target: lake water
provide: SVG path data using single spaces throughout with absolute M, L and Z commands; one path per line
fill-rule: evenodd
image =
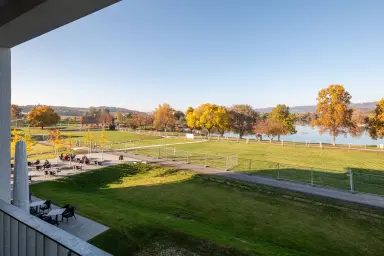
M 285 136 L 281 136 L 281 140 L 288 141 L 302 142 L 311 141 L 311 143 L 320 143 L 318 142 L 327 143 L 332 143 L 332 137 L 327 133 L 320 135 L 318 132 L 318 128 L 316 127 L 312 128 L 311 126 L 296 125 L 297 134 Z M 368 131 L 364 131 L 359 138 L 350 136 L 349 134 L 345 135 L 339 135 L 336 139 L 336 144 L 345 144 L 368 145 L 373 145 L 384 144 L 384 139 L 378 140 L 372 140 L 369 135 Z M 238 137 L 238 135 L 233 133 L 228 133 L 224 136 L 233 137 Z M 255 139 L 255 135 L 247 135 L 249 136 L 244 136 L 244 138 Z M 263 140 L 267 140 L 268 138 L 267 136 L 263 136 Z M 277 137 L 274 139 L 277 140 Z

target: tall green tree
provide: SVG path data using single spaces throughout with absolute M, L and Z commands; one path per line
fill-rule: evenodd
M 274 127 L 274 131 L 277 131 L 276 127 L 280 127 L 280 129 L 277 133 L 278 141 L 280 141 L 280 136 L 283 135 L 294 134 L 297 132 L 295 128 L 295 124 L 294 120 L 295 118 L 294 114 L 290 113 L 289 107 L 284 104 L 280 104 L 273 108 L 268 118 L 269 119 L 273 120 L 275 122 L 268 122 L 271 124 L 274 124 L 269 126 Z M 281 123 L 278 126 L 277 123 Z
M 231 128 L 232 131 L 239 134 L 240 138 L 244 137 L 243 136 L 252 132 L 253 126 L 257 119 L 258 115 L 258 113 L 249 105 L 243 104 L 239 104 L 241 105 L 234 105 L 229 109 L 229 113 Z
M 316 109 L 317 119 L 311 122 L 313 126 L 318 126 L 320 135 L 328 131 L 332 138 L 332 143 L 334 147 L 336 143 L 336 137 L 341 134 L 351 133 L 355 133 L 356 126 L 352 120 L 353 110 L 349 107 L 351 98 L 351 96 L 345 89 L 342 85 L 336 85 L 331 85 L 327 88 L 320 90 L 317 99 L 318 103 Z
M 369 121 L 369 133 L 371 138 L 376 140 L 379 138 L 383 138 L 384 136 L 384 98 L 382 98 L 377 104 L 374 115 Z

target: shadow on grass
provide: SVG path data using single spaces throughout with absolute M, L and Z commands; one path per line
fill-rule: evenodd
M 144 173 L 149 171 L 152 167 L 149 165 L 140 165 L 136 168 L 130 164 L 120 164 L 106 167 L 102 169 L 85 172 L 77 175 L 69 176 L 65 177 L 65 178 L 52 181 L 53 182 L 58 183 L 58 186 L 76 189 L 79 190 L 88 191 L 97 190 L 105 188 L 112 184 L 118 184 L 122 182 L 122 178 L 126 177 L 130 177 L 140 173 Z
M 107 251 L 113 255 L 121 256 L 130 255 L 143 255 L 150 256 L 161 255 L 206 256 L 230 256 L 234 255 L 243 256 L 250 255 L 235 249 L 224 246 L 220 246 L 214 243 L 194 237 L 184 233 L 154 226 L 155 225 L 140 225 L 130 228 L 111 229 L 89 241 L 90 243 Z M 255 256 L 259 254 L 251 254 Z
M 253 255 L 259 252 L 271 255 L 281 254 L 288 255 L 346 255 L 357 254 L 374 255 L 381 250 L 382 244 L 376 240 L 373 234 L 367 237 L 361 234 L 367 222 L 346 217 L 345 212 L 338 209 L 321 207 L 312 203 L 295 203 L 280 199 L 277 192 L 267 193 L 260 196 L 255 194 L 260 186 L 241 183 L 237 186 L 227 184 L 236 182 L 227 180 L 222 183 L 210 181 L 209 176 L 196 175 L 189 179 L 177 182 L 157 183 L 146 185 L 137 185 L 108 189 L 108 185 L 121 183 L 123 178 L 128 177 L 135 179 L 137 174 L 144 174 L 154 169 L 154 165 L 134 164 L 120 164 L 58 180 L 32 185 L 31 190 L 38 196 L 63 204 L 69 203 L 77 206 L 81 214 L 101 222 L 111 227 L 109 231 L 93 239 L 92 243 L 115 255 L 138 255 L 145 250 L 147 255 Z M 351 230 L 345 234 L 345 241 L 353 239 L 354 243 L 344 243 L 336 237 L 344 235 L 338 231 L 350 226 Z M 162 174 L 153 176 L 161 178 L 178 174 L 175 170 L 167 169 Z M 317 218 L 316 225 L 313 225 L 313 218 Z M 330 227 L 336 223 L 335 230 Z M 288 173 L 299 170 L 287 170 Z M 168 253 L 171 247 L 173 254 Z M 306 242 L 302 243 L 303 235 Z M 320 235 L 327 233 L 327 237 Z M 284 191 L 284 195 L 290 194 Z M 303 208 L 300 204 L 306 204 Z M 382 239 L 381 235 L 376 239 Z

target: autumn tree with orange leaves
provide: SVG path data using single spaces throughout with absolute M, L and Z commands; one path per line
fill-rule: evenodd
M 383 138 L 384 136 L 384 98 L 382 98 L 377 104 L 375 111 L 375 115 L 369 121 L 369 133 L 371 137 L 371 138 L 376 140 L 379 138 Z
M 51 107 L 47 106 L 37 106 L 30 111 L 28 115 L 28 120 L 30 125 L 34 127 L 41 127 L 42 130 L 45 126 L 50 126 L 55 125 L 60 121 L 60 117 Z
M 341 134 L 354 133 L 356 129 L 356 126 L 352 120 L 353 109 L 349 108 L 351 96 L 345 89 L 342 85 L 330 85 L 328 88 L 322 89 L 319 93 L 317 98 L 318 104 L 317 103 L 316 113 L 318 116 L 317 120 L 312 121 L 312 126 L 318 126 L 320 134 L 327 132 L 332 136 L 332 143 L 334 147 L 336 142 L 336 137 Z
M 175 110 L 169 105 L 169 104 L 165 103 L 163 105 L 159 105 L 155 110 L 153 113 L 154 118 L 153 125 L 156 130 L 173 130 L 176 123 L 176 119 L 174 115 Z

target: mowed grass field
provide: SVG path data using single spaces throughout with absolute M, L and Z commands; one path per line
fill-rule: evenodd
M 106 130 L 105 132 L 105 136 L 106 136 L 109 142 L 120 142 L 134 140 L 138 140 L 157 139 L 161 137 L 153 136 L 149 136 L 130 133 L 126 132 L 112 131 Z M 82 139 L 87 133 L 87 131 L 61 131 L 61 135 L 62 135 L 64 139 L 68 138 L 69 136 L 73 138 L 74 140 L 78 139 Z M 96 142 L 100 139 L 101 131 L 91 131 L 91 134 L 94 138 Z
M 338 171 L 343 171 L 349 167 L 359 169 L 384 171 L 384 150 L 381 152 L 375 152 L 337 149 L 327 149 L 300 147 L 272 145 L 266 144 L 252 144 L 229 142 L 204 142 L 206 143 L 179 145 L 175 146 L 178 149 L 187 151 L 230 156 L 236 155 L 240 158 L 264 161 L 276 162 L 293 165 Z
M 228 161 L 231 170 L 246 172 L 245 173 L 269 176 L 275 178 L 311 183 L 315 185 L 325 186 L 350 190 L 351 186 L 349 172 L 349 168 L 353 173 L 352 179 L 354 190 L 355 191 L 384 195 L 384 152 L 377 152 L 350 150 L 334 149 L 327 149 L 287 146 L 272 145 L 268 144 L 252 144 L 229 142 L 204 142 L 195 144 L 173 145 L 170 149 L 161 149 L 161 157 L 164 157 L 177 160 L 186 161 L 186 152 L 189 152 L 188 162 L 195 164 L 204 165 L 225 169 L 227 164 L 226 156 L 231 156 Z M 139 151 L 139 154 L 145 154 L 157 157 L 159 155 L 156 149 L 144 149 Z M 172 148 L 177 148 L 174 154 Z
M 105 143 L 104 149 L 112 149 L 116 150 L 125 148 L 140 147 L 155 145 L 160 145 L 186 142 L 186 139 L 182 138 L 167 138 L 165 139 L 159 136 L 155 136 L 136 134 L 126 132 L 112 131 L 105 131 L 105 133 L 107 140 Z M 76 144 L 79 139 L 81 146 L 85 146 L 82 141 L 84 137 L 87 133 L 86 131 L 61 131 L 61 137 L 63 141 L 63 146 L 58 150 L 66 152 L 64 147 L 68 147 L 69 143 L 69 138 L 72 137 L 72 147 L 76 147 Z M 53 147 L 48 145 L 44 144 L 38 142 L 33 148 L 30 154 L 34 155 L 28 158 L 31 160 L 46 158 L 55 158 L 54 151 Z M 47 133 L 37 133 L 35 129 L 31 129 L 31 134 L 36 137 L 34 138 L 38 141 L 42 139 L 42 134 L 44 134 L 44 140 L 48 140 L 48 129 L 43 131 Z M 96 144 L 99 144 L 101 133 L 101 131 L 91 131 L 91 135 L 92 135 Z M 39 154 L 45 152 L 49 153 L 42 155 Z M 23 132 L 27 132 L 27 129 L 24 129 Z
M 384 255 L 384 213 L 377 210 L 333 202 L 258 186 L 205 176 L 200 176 L 188 171 L 178 171 L 151 165 L 141 165 L 121 164 L 57 180 L 30 185 L 32 193 L 41 198 L 52 199 L 54 203 L 61 205 L 69 203 L 75 205 L 79 213 L 111 227 L 108 231 L 91 240 L 91 243 L 115 255 L 263 255 Z

